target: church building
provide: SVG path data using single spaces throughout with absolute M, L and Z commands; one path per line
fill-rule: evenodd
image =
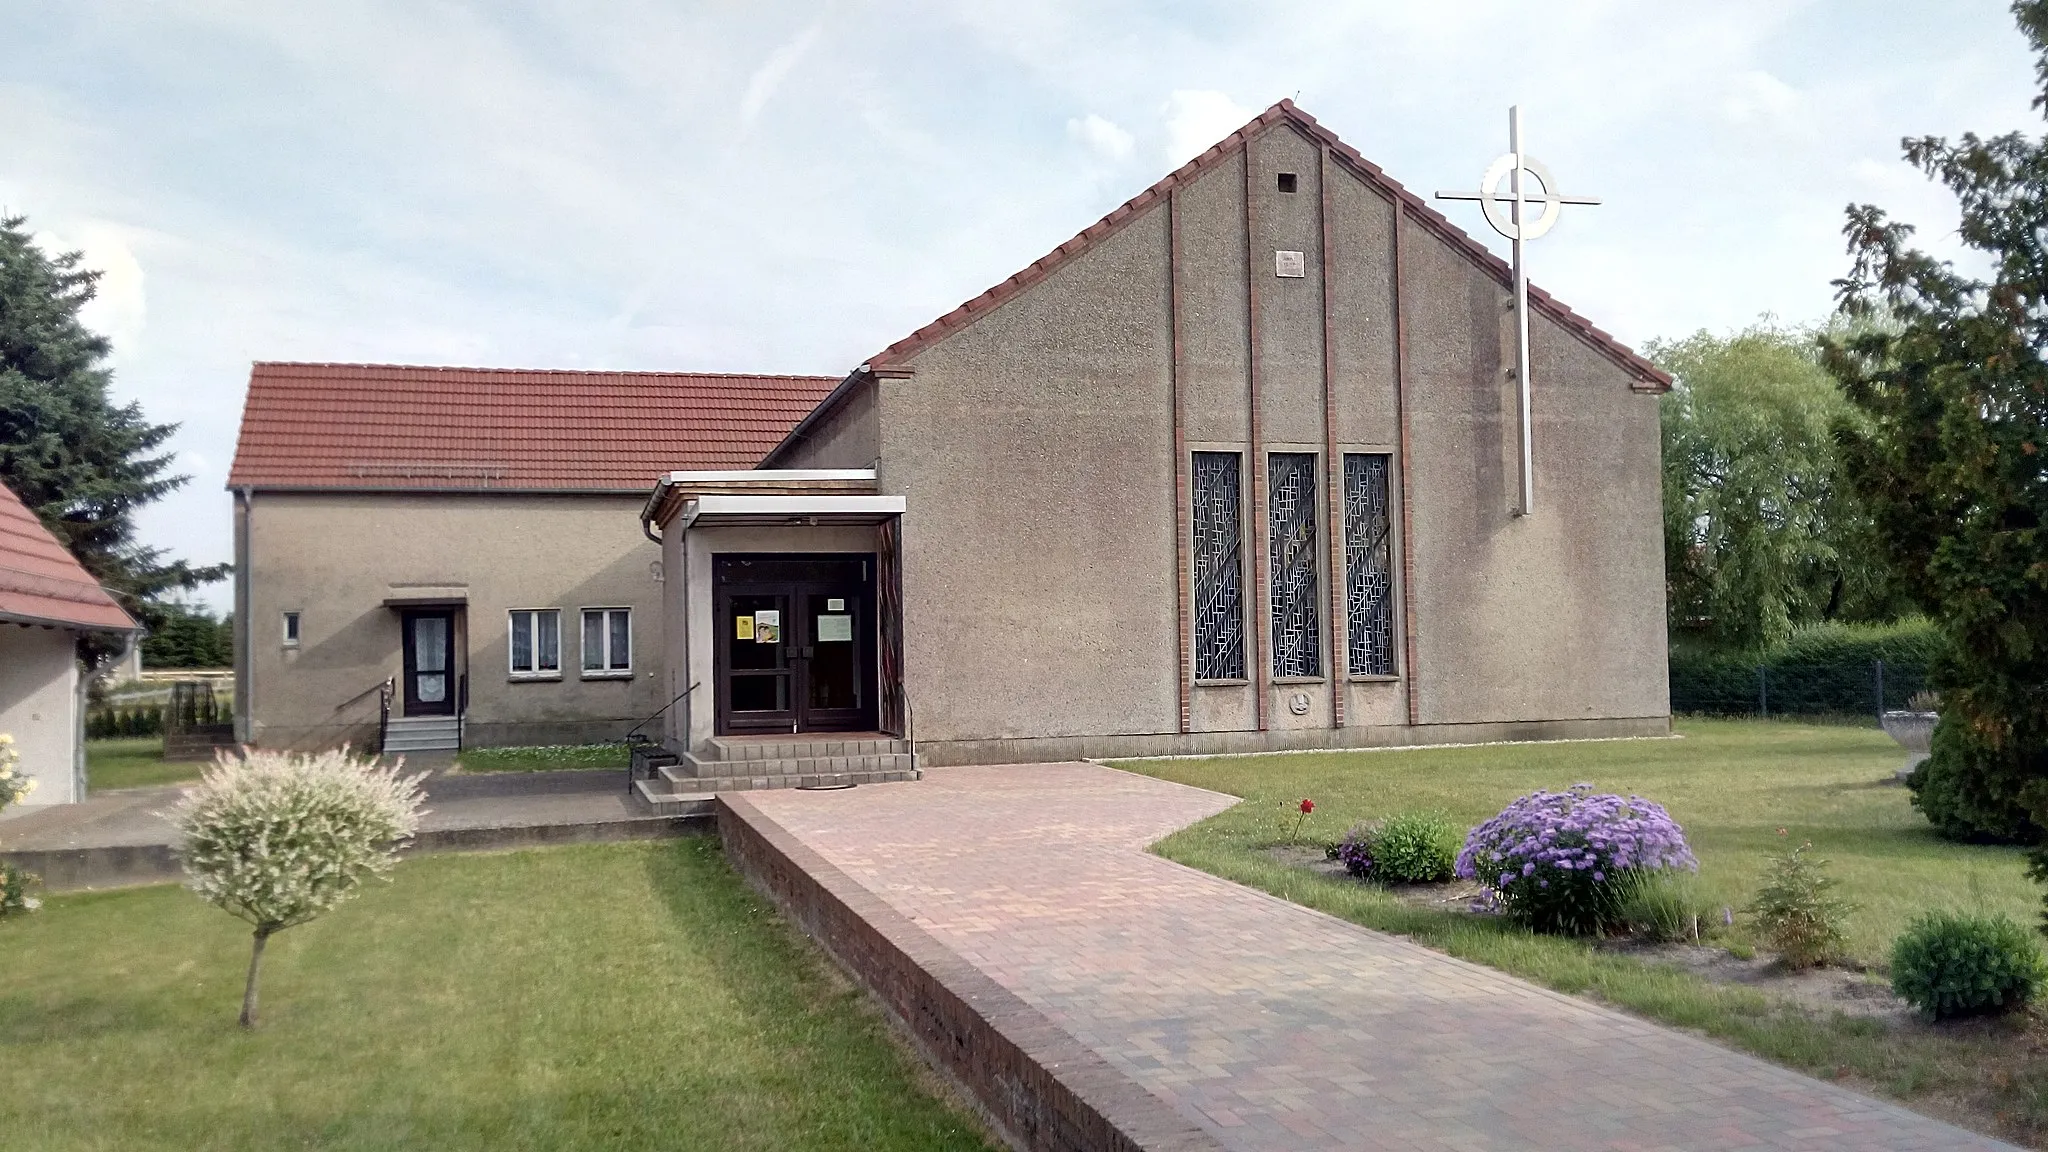
M 240 569 L 247 733 L 318 742 L 341 731 L 312 722 L 333 696 L 394 677 L 401 720 L 432 691 L 419 668 L 466 669 L 476 726 L 515 737 L 541 650 L 553 653 L 557 689 L 630 647 L 631 689 L 552 719 L 590 738 L 648 734 L 677 762 L 665 778 L 780 779 L 864 771 L 886 780 L 904 766 L 1667 733 L 1658 403 L 1666 375 L 1543 291 L 1531 288 L 1533 505 L 1522 508 L 1515 318 L 1507 265 L 1286 100 L 1027 268 L 836 379 L 781 377 L 772 401 L 729 376 L 672 402 L 720 451 L 669 432 L 646 436 L 573 404 L 578 374 L 496 375 L 499 403 L 547 410 L 568 494 L 523 474 L 518 435 L 466 435 L 446 411 L 415 410 L 437 432 L 371 430 L 330 453 L 332 489 L 294 491 L 267 532 L 299 541 L 326 535 L 303 519 L 351 507 L 344 540 L 320 543 L 316 560 L 255 557 Z M 317 612 L 354 630 L 313 703 L 303 703 Z M 458 545 L 413 521 L 430 507 L 486 509 Z M 292 422 L 344 426 L 314 399 L 292 409 Z M 473 589 L 520 571 L 519 603 Z M 259 514 L 281 500 L 253 482 L 236 491 Z M 435 606 L 451 615 L 431 638 L 409 622 Z M 236 472 L 244 473 L 259 388 L 253 385 Z

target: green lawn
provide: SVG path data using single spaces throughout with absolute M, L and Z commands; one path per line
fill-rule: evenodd
M 0 923 L 0 1054 L 11 1088 L 0 1096 L 0 1131 L 9 1150 L 200 1149 L 988 1149 L 975 1124 L 933 1094 L 925 1069 L 895 1044 L 877 1013 L 730 871 L 711 838 L 412 859 L 358 901 L 273 939 L 266 957 L 262 1029 L 248 1035 L 234 1024 L 249 941 L 243 925 L 174 886 L 51 897 L 40 914 Z
M 1713 903 L 1741 908 L 1749 899 L 1769 853 L 1810 838 L 1858 909 L 1849 920 L 1850 950 L 1858 961 L 1881 966 L 1893 937 L 1919 910 L 1940 907 L 2000 910 L 2033 924 L 2042 892 L 2025 877 L 2021 850 L 1948 844 L 1934 836 L 1903 788 L 1887 783 L 1903 755 L 1881 732 L 1772 722 L 1705 721 L 1679 723 L 1680 739 L 1130 762 L 1118 766 L 1244 797 L 1247 802 L 1164 840 L 1155 849 L 1166 857 L 1373 928 L 1405 934 L 1435 949 L 1509 971 L 1565 992 L 1591 995 L 1665 1022 L 1699 1030 L 1793 1067 L 1854 1082 L 2011 1139 L 2048 1141 L 2048 1029 L 2038 1014 L 2000 1022 L 1894 1029 L 1873 1021 L 1818 1014 L 1574 940 L 1536 936 L 1489 918 L 1406 905 L 1372 886 L 1280 864 L 1263 850 L 1287 837 L 1300 798 L 1317 802 L 1303 839 L 1333 840 L 1353 822 L 1415 808 L 1440 808 L 1466 824 L 1480 822 L 1526 791 L 1588 781 L 1601 790 L 1640 794 L 1665 805 L 1682 825 L 1702 865 L 1700 884 Z
M 206 761 L 166 762 L 163 758 L 163 740 L 159 737 L 132 737 L 91 740 L 87 741 L 88 787 L 93 792 L 124 788 L 164 785 L 198 779 Z
M 573 746 L 551 746 L 466 749 L 459 754 L 458 761 L 463 772 L 478 773 L 591 769 L 623 769 L 629 765 L 629 746 L 623 743 Z

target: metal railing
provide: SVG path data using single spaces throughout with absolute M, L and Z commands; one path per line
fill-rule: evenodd
M 396 677 L 388 677 L 376 688 L 379 704 L 378 753 L 383 754 L 388 736 L 388 728 L 394 696 L 396 691 Z
M 700 681 L 692 684 L 653 713 L 629 729 L 623 738 L 629 749 L 629 760 L 626 784 L 628 792 L 632 791 L 636 777 L 636 770 L 630 753 L 633 748 L 652 741 L 641 730 L 665 714 L 670 708 L 690 695 L 701 685 Z M 652 774 L 658 774 L 658 766 Z

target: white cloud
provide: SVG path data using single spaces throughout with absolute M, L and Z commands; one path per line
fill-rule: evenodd
M 63 235 L 44 230 L 35 236 L 38 246 L 53 256 L 77 250 L 83 252 L 82 268 L 100 271 L 93 298 L 80 310 L 80 317 L 87 327 L 112 341 L 116 363 L 133 356 L 147 321 L 147 305 L 144 270 L 132 247 L 133 230 L 102 220 L 84 220 L 70 226 Z
M 1108 160 L 1123 160 L 1132 153 L 1135 142 L 1133 135 L 1110 120 L 1092 112 L 1084 117 L 1068 120 L 1066 126 L 1068 137 L 1082 143 L 1098 155 Z
M 1167 134 L 1166 159 L 1169 167 L 1178 167 L 1248 122 L 1258 112 L 1238 104 L 1224 92 L 1209 90 L 1182 90 L 1171 92 L 1163 109 Z
M 762 65 L 753 72 L 749 78 L 741 106 L 741 120 L 744 131 L 751 129 L 765 106 L 796 66 L 818 41 L 822 32 L 822 23 L 813 23 L 791 40 L 777 47 Z
M 1807 104 L 1801 92 L 1767 71 L 1751 70 L 1732 75 L 1722 102 L 1723 116 L 1737 125 L 1767 123 L 1782 127 L 1796 127 L 1803 120 Z

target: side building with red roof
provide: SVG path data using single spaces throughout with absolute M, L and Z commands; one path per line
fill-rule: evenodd
M 79 640 L 88 633 L 135 634 L 138 625 L 6 485 L 0 485 L 0 733 L 9 736 L 16 769 L 34 783 L 23 804 L 54 804 L 81 801 L 86 793 L 83 742 L 86 680 L 79 657 Z
M 748 469 L 838 382 L 820 377 L 471 369 L 342 364 L 257 363 L 253 368 L 229 484 L 234 504 L 237 735 L 260 746 L 314 748 L 348 742 L 398 751 L 438 751 L 464 746 L 573 744 L 618 739 L 668 701 L 660 633 L 661 556 L 634 516 L 654 478 L 677 466 Z

